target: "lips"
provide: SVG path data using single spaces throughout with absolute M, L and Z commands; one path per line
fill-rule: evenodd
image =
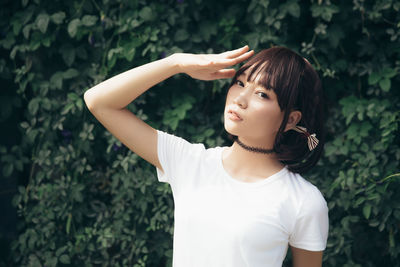
M 243 120 L 241 116 L 236 112 L 232 110 L 228 110 L 228 116 L 231 120 L 236 121 L 241 121 Z

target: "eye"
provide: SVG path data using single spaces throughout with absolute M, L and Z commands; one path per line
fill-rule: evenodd
M 244 83 L 242 81 L 238 80 L 237 81 L 236 79 L 235 84 L 241 87 L 244 87 Z
M 257 95 L 263 98 L 269 98 L 267 94 L 263 92 L 260 91 L 256 93 Z

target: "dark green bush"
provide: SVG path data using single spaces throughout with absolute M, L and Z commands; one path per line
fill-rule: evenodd
M 316 168 L 305 176 L 319 187 L 327 199 L 330 210 L 330 232 L 327 249 L 324 255 L 324 266 L 400 266 L 400 194 L 398 179 L 400 175 L 400 103 L 400 1 L 391 0 L 371 1 L 358 0 L 335 3 L 328 0 L 300 1 L 296 0 L 282 1 L 255 0 L 249 1 L 170 0 L 156 1 L 132 0 L 104 1 L 88 0 L 71 1 L 24 0 L 2 2 L 0 24 L 0 79 L 4 87 L 1 98 L 1 122 L 8 122 L 7 131 L 19 138 L 15 145 L 5 143 L 0 147 L 2 175 L 18 175 L 18 189 L 12 201 L 19 215 L 18 232 L 6 258 L 0 264 L 20 266 L 164 266 L 170 264 L 172 255 L 173 204 L 168 185 L 157 183 L 154 169 L 123 146 L 100 125 L 86 109 L 82 97 L 85 90 L 105 79 L 130 68 L 182 51 L 196 53 L 220 52 L 247 44 L 255 51 L 279 44 L 294 49 L 309 59 L 321 75 L 327 99 L 327 143 L 324 156 Z M 141 97 L 128 107 L 154 127 L 175 133 L 194 142 L 204 142 L 209 146 L 227 144 L 221 121 L 226 86 L 228 81 L 201 82 L 179 75 L 164 82 Z

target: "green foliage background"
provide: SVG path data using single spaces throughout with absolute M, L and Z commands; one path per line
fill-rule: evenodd
M 309 59 L 322 77 L 327 103 L 327 142 L 324 155 L 316 168 L 305 176 L 320 188 L 328 202 L 330 210 L 330 231 L 327 250 L 324 254 L 324 266 L 400 266 L 400 194 L 399 190 L 400 134 L 399 128 L 400 112 L 400 0 L 363 1 L 295 0 L 283 1 L 253 0 L 249 1 L 179 0 L 146 1 L 142 0 L 82 0 L 60 1 L 38 0 L 5 1 L 0 4 L 0 77 L 2 86 L 0 112 L 1 130 L 16 138 L 13 143 L 3 143 L 0 148 L 0 164 L 3 176 L 18 179 L 18 188 L 12 201 L 18 213 L 17 233 L 9 248 L 2 252 L 1 264 L 7 266 L 167 266 L 172 262 L 173 202 L 168 185 L 157 182 L 154 169 L 124 147 L 99 124 L 83 105 L 83 92 L 103 80 L 125 70 L 177 52 L 205 53 L 220 52 L 247 44 L 256 51 L 275 45 L 287 46 Z M 180 135 L 194 142 L 203 142 L 210 146 L 227 144 L 221 118 L 227 81 L 199 82 L 179 74 L 149 91 L 128 107 L 154 127 Z M 284 266 L 291 266 L 289 256 Z

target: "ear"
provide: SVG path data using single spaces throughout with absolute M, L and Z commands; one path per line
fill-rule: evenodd
M 289 130 L 294 128 L 301 119 L 302 115 L 302 113 L 301 112 L 296 110 L 297 111 L 292 111 L 289 115 L 288 119 L 284 132 L 288 131 Z

